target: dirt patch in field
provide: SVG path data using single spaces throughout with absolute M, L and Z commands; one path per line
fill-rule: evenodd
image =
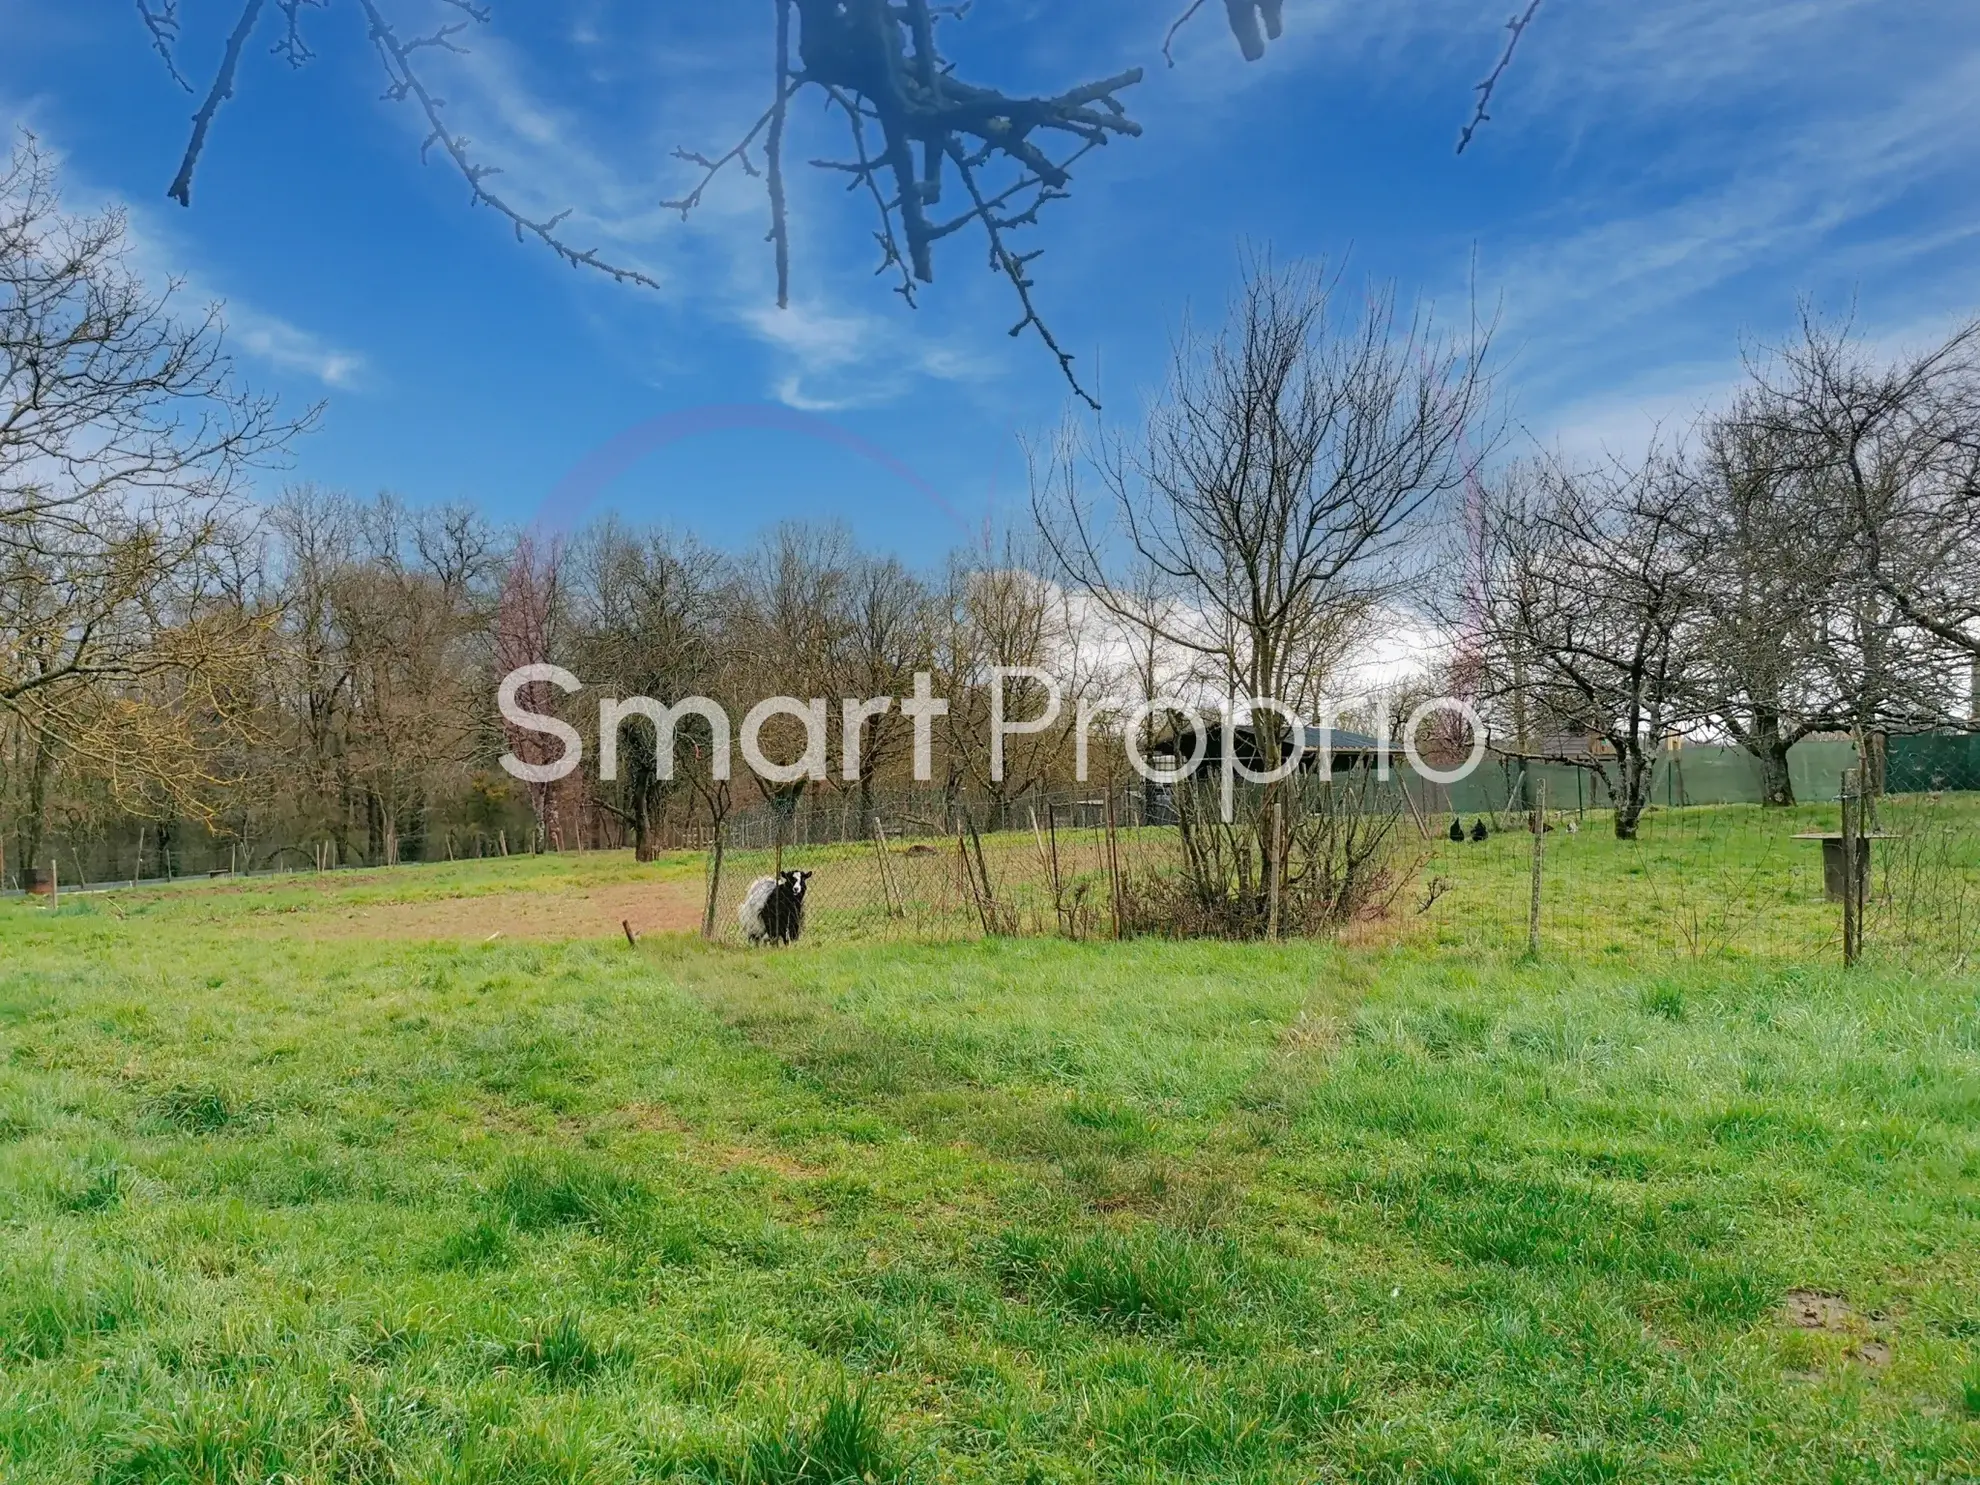
M 1847 1302 L 1839 1296 L 1808 1290 L 1792 1290 L 1784 1298 L 1783 1319 L 1790 1328 L 1846 1333 L 1850 1330 L 1853 1312 Z
M 587 889 L 506 892 L 418 902 L 333 906 L 284 918 L 282 933 L 313 940 L 484 941 L 560 942 L 623 936 L 625 922 L 640 936 L 699 932 L 704 905 L 700 884 L 688 881 L 625 884 Z

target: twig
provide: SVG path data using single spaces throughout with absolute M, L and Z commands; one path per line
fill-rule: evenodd
M 753 177 L 760 174 L 749 158 L 749 149 L 766 128 L 775 125 L 780 105 L 789 102 L 787 96 L 764 112 L 736 144 L 719 156 L 712 157 L 684 148 L 674 150 L 674 158 L 703 168 L 703 177 L 686 196 L 658 202 L 663 209 L 677 211 L 685 218 L 699 207 L 707 189 L 727 166 L 733 163 L 740 164 L 745 173 Z
M 181 29 L 176 0 L 164 0 L 155 11 L 146 0 L 137 0 L 137 9 L 152 41 L 153 48 L 163 62 L 172 80 L 188 93 L 196 91 L 177 66 L 175 51 Z
M 965 185 L 978 209 L 976 214 L 983 224 L 989 241 L 992 269 L 1003 273 L 1017 293 L 1025 316 L 1008 332 L 1013 339 L 1018 338 L 1028 329 L 1033 329 L 1058 361 L 1064 376 L 1074 392 L 1094 411 L 1101 411 L 1101 404 L 1083 386 L 1073 369 L 1074 356 L 1063 349 L 1037 309 L 1030 293 L 1035 284 L 1026 274 L 1026 265 L 1037 257 L 1038 253 L 1019 255 L 1010 250 L 1003 240 L 1002 226 L 983 197 L 959 144 L 951 141 L 950 150 L 958 165 Z
M 1200 12 L 1207 0 L 1193 0 L 1189 7 L 1170 27 L 1163 42 L 1162 53 L 1168 66 L 1172 68 L 1176 65 L 1172 50 L 1173 43 L 1179 34 L 1192 19 Z
M 1463 154 L 1478 130 L 1490 117 L 1488 109 L 1497 85 L 1511 64 L 1520 39 L 1540 8 L 1542 0 L 1530 0 L 1524 12 L 1513 17 L 1507 22 L 1508 40 L 1497 64 L 1485 79 L 1475 87 L 1478 97 L 1473 117 L 1462 129 L 1456 152 Z
M 273 49 L 275 55 L 279 56 L 293 68 L 300 68 L 314 58 L 314 53 L 301 34 L 301 14 L 304 9 L 324 7 L 328 0 L 277 0 L 285 19 L 285 30 L 282 38 Z
M 495 211 L 511 223 L 519 241 L 532 235 L 570 266 L 589 268 L 606 274 L 618 282 L 659 289 L 659 281 L 640 271 L 619 266 L 602 259 L 594 249 L 579 251 L 558 237 L 557 230 L 570 214 L 568 208 L 544 220 L 532 220 L 489 190 L 483 182 L 496 171 L 495 167 L 476 164 L 466 153 L 467 140 L 448 131 L 443 116 L 444 103 L 427 89 L 410 61 L 410 52 L 429 45 L 457 51 L 450 38 L 460 27 L 445 27 L 433 35 L 403 43 L 378 8 L 376 0 L 359 0 L 389 79 L 387 98 L 392 101 L 415 100 L 432 130 L 422 147 L 423 155 L 437 143 L 469 186 L 474 201 Z M 486 13 L 462 0 L 448 2 L 477 22 L 485 21 Z
M 214 116 L 225 101 L 232 97 L 241 56 L 264 7 L 265 0 L 248 0 L 230 37 L 208 96 L 194 117 L 192 134 L 178 173 L 166 195 L 189 209 L 192 180 Z

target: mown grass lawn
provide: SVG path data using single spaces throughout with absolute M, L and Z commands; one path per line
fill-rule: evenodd
M 1521 963 L 1471 952 L 1135 943 L 819 943 L 761 955 L 670 939 L 549 945 L 310 942 L 281 928 L 318 888 L 72 899 L 58 916 L 0 903 L 0 1480 L 31 1482 L 383 1482 L 1335 1480 L 1950 1480 L 1980 1477 L 1980 981 L 1745 962 Z M 371 900 L 534 880 L 553 866 L 520 862 L 350 879 Z

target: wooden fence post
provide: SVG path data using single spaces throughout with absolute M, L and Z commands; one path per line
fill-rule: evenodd
M 1075 937 L 1076 927 L 1065 904 L 1056 830 L 1056 805 L 1048 801 L 1047 806 L 1049 869 L 1054 901 L 1055 913 L 1062 931 L 1069 937 Z
M 1280 938 L 1283 866 L 1283 836 L 1284 814 L 1282 799 L 1275 798 L 1271 811 L 1267 849 L 1267 938 L 1275 942 Z
M 959 821 L 956 829 L 959 869 L 970 898 L 977 910 L 980 925 L 988 932 L 988 926 L 975 872 L 969 857 L 966 834 L 963 826 Z
M 1432 838 L 1424 816 L 1411 795 L 1406 780 L 1398 779 L 1400 791 L 1422 839 L 1427 842 Z
M 1850 770 L 1844 773 L 1842 795 L 1843 912 L 1843 952 L 1845 968 L 1852 967 L 1858 962 L 1861 948 L 1861 906 L 1859 846 L 1862 814 L 1862 771 Z
M 1546 820 L 1546 782 L 1543 777 L 1535 784 L 1533 809 L 1529 821 L 1533 837 L 1528 932 L 1528 955 L 1535 957 L 1540 955 L 1543 896 Z
M 1125 936 L 1125 900 L 1119 850 L 1118 819 L 1113 791 L 1111 785 L 1106 796 L 1106 841 L 1113 915 L 1114 939 L 1119 940 Z
M 897 900 L 899 896 L 892 878 L 888 849 L 883 824 L 876 816 L 874 820 L 874 839 L 883 893 L 889 918 L 906 917 L 904 902 Z
M 59 910 L 60 895 L 59 872 L 59 863 L 57 858 L 51 856 L 50 877 L 51 892 L 50 897 L 50 910 Z
M 967 816 L 970 835 L 974 845 L 976 861 L 982 884 L 982 900 L 985 906 L 986 932 L 996 932 L 996 905 L 993 886 L 988 871 L 980 835 L 972 817 Z

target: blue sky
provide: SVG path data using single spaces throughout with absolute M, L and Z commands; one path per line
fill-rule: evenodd
M 294 478 L 425 501 L 469 499 L 504 521 L 531 520 L 588 455 L 653 419 L 667 419 L 599 503 L 736 544 L 779 516 L 845 517 L 866 540 L 927 561 L 1025 500 L 1021 438 L 1047 435 L 1067 410 L 1066 389 L 1037 343 L 1006 338 L 1015 310 L 974 243 L 951 243 L 917 312 L 875 278 L 869 218 L 834 178 L 804 170 L 796 180 L 796 305 L 775 310 L 761 193 L 737 176 L 688 224 L 659 206 L 691 180 L 673 148 L 724 148 L 767 101 L 770 3 L 713 8 L 674 0 L 495 0 L 466 57 L 429 55 L 436 90 L 521 206 L 573 210 L 569 235 L 654 274 L 660 290 L 619 288 L 516 243 L 441 164 L 422 165 L 411 111 L 387 101 L 353 0 L 309 16 L 317 60 L 298 73 L 271 57 L 272 15 L 214 135 L 189 212 L 165 201 L 193 104 L 156 62 L 130 0 L 0 0 L 0 117 L 33 127 L 61 159 L 73 205 L 127 204 L 146 268 L 226 304 L 245 371 L 293 402 L 328 400 L 325 426 L 298 449 Z M 1648 0 L 1630 5 L 1548 0 L 1472 152 L 1452 152 L 1475 83 L 1496 57 L 1510 0 L 1287 0 L 1287 40 L 1251 67 L 1207 12 L 1161 66 L 1168 8 L 1142 0 L 981 0 L 948 41 L 966 76 L 1013 90 L 1055 90 L 1138 63 L 1151 75 L 1128 99 L 1148 134 L 1091 157 L 1036 237 L 1041 305 L 1102 394 L 1110 421 L 1137 417 L 1185 312 L 1213 320 L 1235 281 L 1241 243 L 1345 264 L 1348 291 L 1382 279 L 1462 322 L 1471 293 L 1501 319 L 1500 372 L 1521 428 L 1581 451 L 1640 442 L 1655 420 L 1680 423 L 1737 378 L 1740 344 L 1780 334 L 1804 294 L 1890 341 L 1912 341 L 1980 308 L 1980 8 L 1967 0 Z M 238 0 L 183 0 L 187 73 L 209 73 Z M 811 108 L 800 113 L 793 160 L 838 152 L 838 140 Z M 410 32 L 442 11 L 433 0 L 387 0 Z M 696 408 L 766 408 L 696 420 Z

